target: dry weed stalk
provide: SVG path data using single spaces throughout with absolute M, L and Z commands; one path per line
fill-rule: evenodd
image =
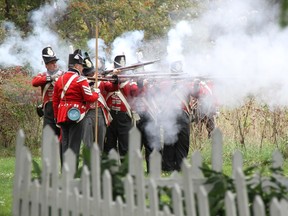
M 240 143 L 242 147 L 246 148 L 246 144 L 249 143 L 260 146 L 259 147 L 261 151 L 264 143 L 269 143 L 274 144 L 278 148 L 280 143 L 286 142 L 287 138 L 288 124 L 288 111 L 287 107 L 278 107 L 271 109 L 266 104 L 262 104 L 258 102 L 253 98 L 249 98 L 240 108 L 228 109 L 224 107 L 221 107 L 220 112 L 221 113 L 217 120 L 217 124 L 223 133 L 226 139 L 233 140 Z

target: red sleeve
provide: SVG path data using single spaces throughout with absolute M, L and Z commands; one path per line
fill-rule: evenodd
M 45 85 L 47 82 L 46 78 L 46 74 L 42 73 L 39 73 L 37 76 L 33 77 L 32 81 L 32 85 L 35 87 L 37 87 Z
M 91 87 L 90 88 L 88 81 L 86 80 L 84 80 L 78 83 L 81 85 L 82 93 L 83 97 L 85 102 L 93 103 L 93 102 L 97 101 L 98 97 L 98 93 L 94 92 L 92 92 Z
M 107 81 L 107 83 L 106 81 L 104 85 L 105 91 L 110 92 L 117 91 L 119 88 L 119 84 L 115 84 L 109 81 Z
M 97 86 L 101 92 L 105 91 L 105 85 L 104 81 L 98 81 L 98 85 Z
M 131 82 L 130 85 L 130 96 L 135 97 L 139 94 L 139 90 L 136 82 Z

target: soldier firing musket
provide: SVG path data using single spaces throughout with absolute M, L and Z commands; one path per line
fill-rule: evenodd
M 106 87 L 105 89 L 107 93 L 106 98 L 106 103 L 110 110 L 111 115 L 113 119 L 107 129 L 106 137 L 104 147 L 104 152 L 108 154 L 112 148 L 113 149 L 118 150 L 122 160 L 124 156 L 128 153 L 129 139 L 129 132 L 133 125 L 140 117 L 134 111 L 132 106 L 133 98 L 137 96 L 139 90 L 136 82 L 130 82 L 129 79 L 124 81 L 118 78 L 119 68 L 122 69 L 125 64 L 125 55 L 115 56 L 114 63 L 114 69 L 111 74 L 114 81 L 110 82 L 105 82 Z M 111 78 L 109 76 L 102 78 Z M 131 65 L 129 68 L 131 69 Z

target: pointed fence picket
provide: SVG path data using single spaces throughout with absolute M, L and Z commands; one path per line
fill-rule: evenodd
M 41 180 L 33 179 L 31 175 L 32 167 L 32 161 L 30 152 L 24 145 L 25 137 L 22 129 L 18 133 L 16 143 L 16 159 L 13 194 L 13 216 L 20 216 L 119 216 L 210 216 L 209 202 L 208 198 L 209 186 L 204 184 L 205 179 L 200 169 L 202 162 L 201 154 L 197 151 L 192 154 L 190 162 L 185 159 L 182 164 L 182 174 L 175 172 L 168 177 L 161 177 L 161 155 L 156 150 L 150 155 L 150 176 L 144 176 L 143 161 L 140 151 L 140 134 L 135 127 L 130 132 L 129 159 L 129 172 L 123 181 L 125 200 L 118 196 L 115 201 L 112 196 L 113 188 L 110 171 L 105 170 L 101 177 L 100 159 L 100 152 L 96 145 L 91 148 L 91 171 L 84 167 L 80 178 L 74 178 L 76 159 L 72 151 L 68 150 L 65 154 L 62 172 L 59 166 L 59 144 L 50 128 L 46 127 L 43 132 L 42 149 L 42 167 Z M 236 193 L 226 191 L 225 202 L 226 215 L 233 216 L 250 216 L 245 178 L 242 170 L 243 162 L 242 154 L 237 150 L 233 156 L 232 173 L 236 186 Z M 216 171 L 222 171 L 223 160 L 222 155 L 222 135 L 219 129 L 214 129 L 212 137 L 212 168 Z M 167 206 L 159 208 L 158 188 L 163 186 L 172 188 L 172 210 Z M 288 206 L 287 201 L 274 198 L 270 206 L 271 216 L 283 216 L 287 214 Z M 257 195 L 253 204 L 253 216 L 265 216 L 264 201 Z M 272 156 L 273 167 L 283 167 L 283 157 L 277 150 Z M 111 151 L 109 157 L 119 161 L 119 156 L 115 151 Z M 288 187 L 286 178 L 281 180 Z

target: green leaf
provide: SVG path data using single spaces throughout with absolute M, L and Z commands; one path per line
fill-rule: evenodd
M 36 179 L 41 180 L 41 175 L 42 171 L 40 165 L 34 160 L 32 160 L 32 165 L 33 167 L 32 174 L 34 174 L 33 177 L 33 179 Z

